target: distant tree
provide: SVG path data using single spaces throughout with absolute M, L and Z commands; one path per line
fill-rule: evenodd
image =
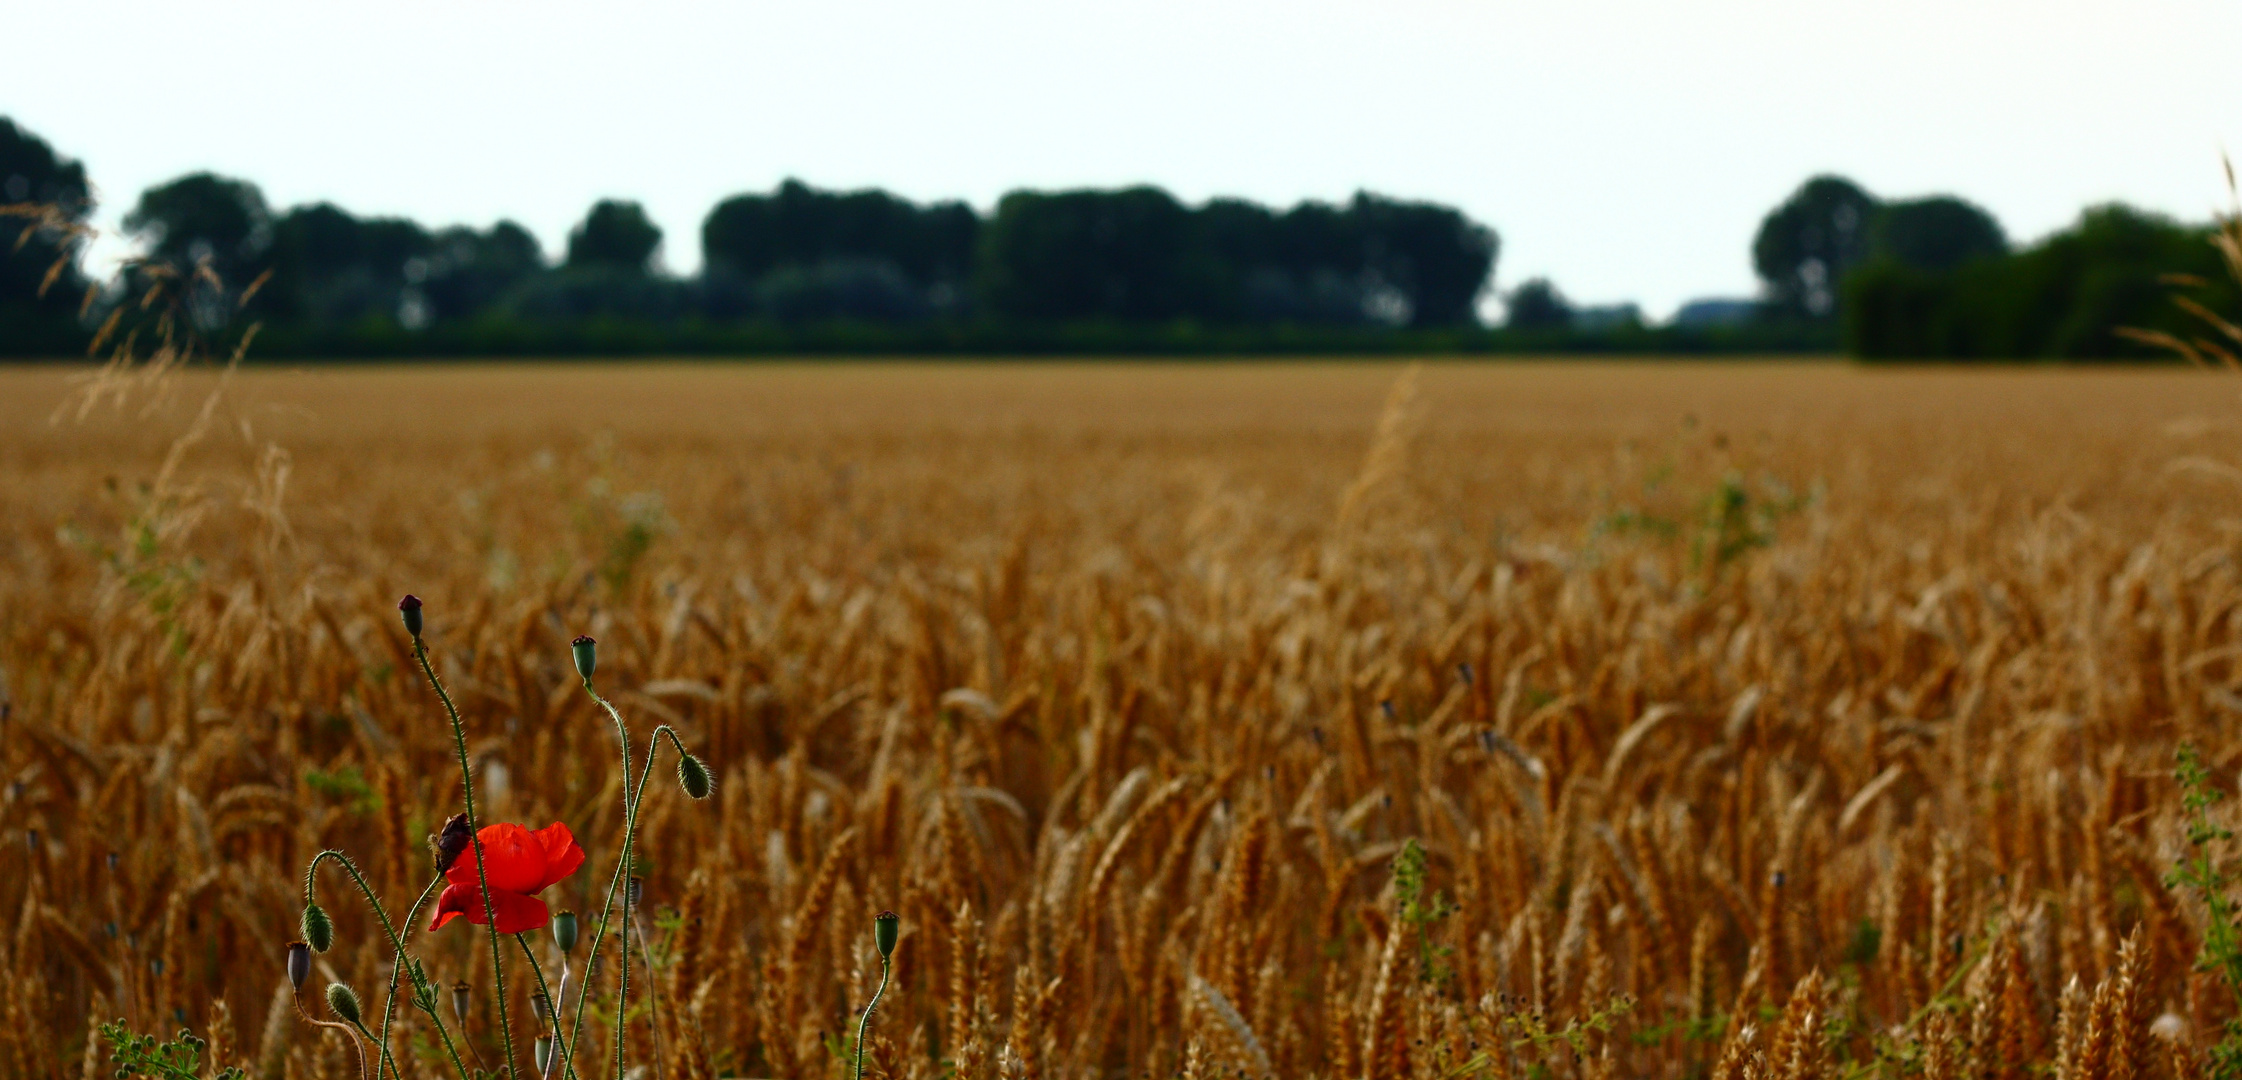
M 1847 351 L 1864 358 L 1989 359 L 2164 357 L 2159 353 L 2117 335 L 2120 326 L 2193 333 L 2187 314 L 2174 306 L 2162 278 L 2168 273 L 2188 273 L 2203 282 L 2193 297 L 2217 310 L 2236 310 L 2242 304 L 2204 230 L 2125 206 L 2090 207 L 2073 226 L 2008 256 L 1968 259 L 1946 270 L 1919 269 L 1894 259 L 1874 261 L 1848 280 L 1844 330 Z
M 802 270 L 827 263 L 888 264 L 901 277 L 928 289 L 940 283 L 961 284 L 969 277 L 980 221 L 972 209 L 955 201 L 922 207 L 881 190 L 826 192 L 789 178 L 770 194 L 738 195 L 722 201 L 703 222 L 702 235 L 704 262 L 714 270 L 751 281 L 783 268 Z
M 1764 219 L 1751 248 L 1755 269 L 1764 284 L 1771 308 L 1780 316 L 1821 320 L 1835 318 L 1844 276 L 1868 258 L 1870 224 L 1879 207 L 1874 197 L 1848 179 L 1827 175 L 1810 179 Z
M 505 295 L 544 269 L 543 253 L 536 239 L 523 227 L 511 221 L 500 221 L 484 232 L 461 226 L 444 229 L 434 236 L 431 251 L 417 273 L 408 264 L 407 279 L 418 278 L 419 297 L 427 304 L 427 316 L 432 320 L 454 320 L 470 318 L 493 309 Z
M 1892 260 L 1913 269 L 1929 271 L 1950 270 L 1970 260 L 2005 255 L 2009 247 L 2004 232 L 1992 215 L 1974 204 L 1953 196 L 1937 196 L 1887 203 L 1873 216 L 1869 242 L 1871 257 Z
M 321 203 L 291 209 L 276 219 L 267 261 L 273 274 L 259 293 L 261 311 L 274 319 L 344 322 L 368 318 L 406 318 L 410 267 L 423 273 L 435 239 L 416 222 L 395 218 L 360 219 L 331 204 Z
M 984 229 L 976 287 L 987 309 L 998 315 L 1029 320 L 1164 320 L 1195 314 L 1194 303 L 1207 295 L 1189 280 L 1195 239 L 1191 213 L 1166 192 L 1149 186 L 1112 191 L 1015 192 L 1005 195 Z
M 1574 307 L 1547 278 L 1533 278 L 1521 284 L 1511 291 L 1507 299 L 1506 327 L 1514 330 L 1535 331 L 1563 330 L 1572 327 L 1575 315 Z
M 241 288 L 261 270 L 272 239 L 272 218 L 260 191 L 251 182 L 204 173 L 191 174 L 146 191 L 124 221 L 125 230 L 144 244 L 149 256 L 188 274 L 205 261 L 230 288 Z
M 649 218 L 641 205 L 635 202 L 609 199 L 597 202 L 583 221 L 569 234 L 566 263 L 569 268 L 610 267 L 643 273 L 651 270 L 651 261 L 661 241 L 662 232 Z
M 0 205 L 23 207 L 24 215 L 0 216 L 0 351 L 50 351 L 73 325 L 71 319 L 86 286 L 61 231 L 40 227 L 32 212 L 51 212 L 64 224 L 82 223 L 93 207 L 83 165 L 60 156 L 41 138 L 0 116 Z M 60 272 L 50 279 L 60 260 Z
M 1494 231 L 1465 217 L 1460 211 L 1439 204 L 1400 201 L 1360 192 L 1348 208 L 1365 238 L 1368 270 L 1380 282 L 1397 291 L 1407 307 L 1393 320 L 1413 326 L 1468 325 L 1476 320 L 1476 303 L 1495 265 L 1500 243 Z

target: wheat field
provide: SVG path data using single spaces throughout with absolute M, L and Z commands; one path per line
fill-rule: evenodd
M 2215 920 L 2166 875 L 2191 849 L 2174 752 L 2197 745 L 2218 791 L 2242 768 L 2242 381 L 2190 371 L 1874 371 L 1818 364 L 994 364 L 276 367 L 89 382 L 86 369 L 0 368 L 0 917 L 0 1074 L 108 1076 L 96 1022 L 207 1038 L 206 1061 L 266 1077 L 357 1077 L 351 1042 L 298 1018 L 282 968 L 315 852 L 347 852 L 398 919 L 433 875 L 428 841 L 462 797 L 449 726 L 398 625 L 399 596 L 424 598 L 430 658 L 460 706 L 483 820 L 571 826 L 590 862 L 545 895 L 555 908 L 595 910 L 622 833 L 614 734 L 569 667 L 572 636 L 597 636 L 601 683 L 637 733 L 672 724 L 716 775 L 714 797 L 695 803 L 656 770 L 639 836 L 646 949 L 632 970 L 632 1074 L 654 1080 L 847 1075 L 856 1018 L 880 978 L 872 913 L 901 914 L 893 980 L 872 1023 L 865 1074 L 887 1077 L 2194 1077 L 2237 1001 L 2195 958 Z M 434 978 L 471 984 L 462 1031 L 476 1061 L 502 1068 L 485 937 L 451 927 L 406 939 Z M 391 977 L 388 941 L 357 894 L 322 879 L 337 944 L 316 963 L 380 1009 Z M 406 1077 L 453 1075 L 423 1016 L 401 1007 L 392 1046 Z M 508 981 L 517 1054 L 527 1061 L 528 979 Z M 613 1033 L 595 1018 L 577 1058 L 586 1077 Z

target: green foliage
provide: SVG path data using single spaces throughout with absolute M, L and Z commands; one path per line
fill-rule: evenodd
M 201 1058 L 207 1042 L 182 1028 L 174 1039 L 160 1042 L 153 1035 L 139 1035 L 125 1028 L 122 1019 L 100 1025 L 99 1034 L 110 1045 L 115 1080 L 145 1077 L 154 1080 L 204 1080 Z M 208 1080 L 245 1080 L 246 1074 L 242 1068 L 229 1066 L 217 1069 Z
M 1883 934 L 1881 928 L 1871 919 L 1864 917 L 1857 923 L 1843 954 L 1843 962 L 1858 967 L 1865 967 L 1873 962 L 1879 953 Z
M 1714 582 L 1750 552 L 1772 544 L 1782 523 L 1811 504 L 1810 494 L 1794 492 L 1773 477 L 1763 477 L 1755 483 L 1736 470 L 1724 472 L 1708 491 L 1691 499 L 1663 494 L 1677 470 L 1669 461 L 1647 470 L 1641 487 L 1641 503 L 1620 506 L 1597 521 L 1591 531 L 1591 539 L 1604 536 L 1640 537 L 1664 543 L 1688 539 L 1690 571 Z M 1654 502 L 1671 508 L 1678 503 L 1689 509 L 1661 511 L 1650 508 Z
M 1746 553 L 1772 544 L 1778 523 L 1805 508 L 1807 496 L 1791 493 L 1776 481 L 1766 480 L 1756 489 L 1737 473 L 1723 475 L 1715 488 L 1701 500 L 1701 524 L 1692 541 L 1692 564 L 1716 578 Z
M 2166 887 L 2191 889 L 2208 909 L 2198 969 L 2218 973 L 2242 1006 L 2242 929 L 2237 926 L 2237 905 L 2230 895 L 2233 872 L 2219 861 L 2220 849 L 2235 838 L 2232 831 L 2212 821 L 2211 810 L 2222 797 L 2196 746 L 2183 742 L 2177 752 L 2176 776 L 2182 791 L 2189 852 L 2166 877 Z M 2221 1037 L 2208 1053 L 2210 1076 L 2217 1080 L 2242 1080 L 2242 1019 L 2228 1019 Z
M 315 792 L 332 801 L 345 804 L 353 814 L 364 816 L 377 812 L 383 806 L 380 796 L 366 779 L 362 771 L 356 765 L 347 765 L 331 772 L 315 768 L 306 768 L 304 775 L 305 784 Z
M 1455 978 L 1455 972 L 1446 959 L 1453 953 L 1453 946 L 1432 944 L 1431 929 L 1459 909 L 1442 893 L 1436 891 L 1427 895 L 1427 855 L 1415 838 L 1405 841 L 1393 864 L 1393 884 L 1397 901 L 1397 914 L 1402 925 L 1415 929 L 1418 949 L 1418 976 L 1420 980 L 1444 986 Z

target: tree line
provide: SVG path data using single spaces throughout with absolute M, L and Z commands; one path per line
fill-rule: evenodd
M 986 215 L 961 202 L 915 203 L 881 190 L 827 192 L 790 179 L 772 191 L 728 197 L 707 213 L 698 238 L 704 269 L 689 279 L 661 271 L 662 231 L 636 202 L 602 199 L 569 233 L 563 258 L 549 264 L 532 234 L 515 223 L 433 229 L 403 218 L 359 216 L 326 202 L 276 210 L 248 180 L 198 172 L 148 189 L 122 220 L 151 263 L 181 275 L 209 271 L 231 302 L 209 304 L 212 318 L 255 318 L 272 328 L 375 331 L 597 323 L 873 323 L 1155 324 L 1185 321 L 1210 327 L 1293 325 L 1342 329 L 1470 327 L 1498 254 L 1497 234 L 1452 207 L 1363 193 L 1340 205 L 1308 202 L 1284 210 L 1228 198 L 1190 207 L 1159 188 L 1009 193 Z M 92 208 L 84 169 L 11 123 L 0 119 L 0 173 L 37 186 L 9 202 L 42 202 L 77 222 Z M 78 267 L 65 266 L 59 282 L 44 278 L 63 238 L 50 232 L 10 255 L 0 297 L 20 317 L 57 315 L 84 290 Z
M 2176 323 L 2157 278 L 2167 271 L 2217 272 L 2204 232 L 2117 206 L 2090 211 L 2075 228 L 2017 251 L 1990 213 L 1953 195 L 1885 201 L 1840 176 L 1813 177 L 1765 216 L 1749 247 L 1759 296 L 1686 308 L 1672 325 L 1647 326 L 1633 306 L 1582 309 L 1544 278 L 1509 289 L 1501 327 L 1479 320 L 1501 247 L 1495 230 L 1448 206 L 1371 194 L 1280 209 L 1223 197 L 1192 206 L 1155 187 L 1005 194 L 986 214 L 961 202 L 916 203 L 884 191 L 824 191 L 794 180 L 720 201 L 700 223 L 701 272 L 687 278 L 663 271 L 664 233 L 635 201 L 602 199 L 573 227 L 557 260 L 517 223 L 432 228 L 400 217 L 361 216 L 327 202 L 277 209 L 246 179 L 195 172 L 144 191 L 122 220 L 152 269 L 212 281 L 194 315 L 207 328 L 254 319 L 264 327 L 259 352 L 307 356 L 829 351 L 880 352 L 1822 351 L 1839 346 L 1866 358 L 2105 356 L 2140 352 L 2111 329 Z M 69 235 L 93 210 L 86 170 L 35 135 L 0 117 L 0 208 L 40 214 L 0 256 L 0 354 L 67 355 L 80 349 L 104 306 L 120 303 L 132 284 L 100 294 L 70 257 Z

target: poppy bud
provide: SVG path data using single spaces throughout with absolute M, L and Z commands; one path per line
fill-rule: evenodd
M 333 946 L 333 928 L 330 918 L 320 905 L 315 902 L 308 902 L 300 918 L 303 938 L 313 950 L 324 953 Z
M 556 945 L 564 955 L 571 953 L 578 939 L 579 928 L 577 915 L 572 911 L 560 911 L 552 917 L 551 928 Z
M 709 796 L 711 789 L 711 779 L 704 764 L 696 757 L 690 754 L 681 756 L 677 770 L 681 785 L 690 798 L 697 800 L 704 799 Z
M 451 990 L 451 995 L 455 1013 L 462 1024 L 466 1023 L 466 1017 L 470 1002 L 471 988 L 464 980 L 456 981 Z
M 327 998 L 330 1009 L 345 1022 L 355 1025 L 361 1021 L 361 1011 L 359 998 L 350 987 L 340 982 L 331 983 L 327 989 Z
M 435 842 L 436 871 L 440 874 L 447 872 L 471 843 L 472 833 L 465 814 L 460 813 L 447 820 Z
M 588 635 L 582 635 L 573 639 L 571 645 L 575 667 L 583 679 L 588 681 L 592 676 L 597 664 L 596 640 Z
M 899 932 L 899 917 L 894 911 L 883 911 L 875 916 L 875 944 L 882 958 L 890 957 L 897 943 Z
M 408 594 L 398 604 L 404 625 L 410 636 L 416 639 L 421 638 L 423 627 L 422 601 L 416 596 Z
M 537 1070 L 540 1075 L 547 1074 L 550 1070 L 553 1040 L 549 1037 L 541 1035 L 534 1041 L 534 1057 Z
M 287 945 L 286 970 L 293 989 L 300 991 L 309 974 L 311 963 L 311 951 L 309 945 L 302 941 L 294 941 Z

